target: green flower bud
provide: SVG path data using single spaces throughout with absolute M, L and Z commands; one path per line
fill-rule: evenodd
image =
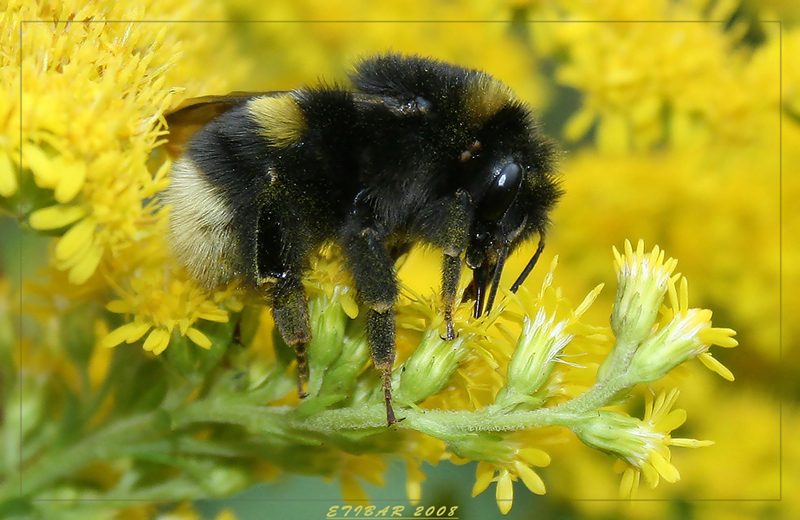
M 347 333 L 342 340 L 341 355 L 327 368 L 319 393 L 323 395 L 330 394 L 343 394 L 350 395 L 357 382 L 357 377 L 369 360 L 369 349 L 365 331 L 363 325 L 359 327 L 353 327 L 354 334 Z
M 544 309 L 540 307 L 534 319 L 526 315 L 522 332 L 519 337 L 515 350 L 509 362 L 507 374 L 507 384 L 498 397 L 497 402 L 515 398 L 512 396 L 529 396 L 535 393 L 545 384 L 553 369 L 557 357 L 573 338 L 572 334 L 564 333 L 570 322 L 569 318 L 556 322 L 554 313 L 548 317 Z
M 419 346 L 412 355 L 403 365 L 401 369 L 401 375 L 396 394 L 396 400 L 411 403 L 417 403 L 438 392 L 445 387 L 455 369 L 468 352 L 463 343 L 471 336 L 463 332 L 457 339 L 450 341 L 440 338 L 437 324 L 432 324 L 423 336 Z
M 323 383 L 323 375 L 328 367 L 341 355 L 346 326 L 350 320 L 342 305 L 341 298 L 342 294 L 346 289 L 342 286 L 335 286 L 332 297 L 325 295 L 309 300 L 309 316 L 312 327 L 312 338 L 307 348 L 308 352 L 307 356 L 310 368 L 309 395 L 316 395 Z
M 630 368 L 630 380 L 632 384 L 643 382 L 650 382 L 660 379 L 678 365 L 690 359 L 707 350 L 708 346 L 699 339 L 699 332 L 711 326 L 711 311 L 704 309 L 691 309 L 684 315 L 675 317 L 665 326 L 658 330 L 656 334 L 644 341 L 634 355 Z
M 630 242 L 626 240 L 624 256 L 619 254 L 615 247 L 618 287 L 610 324 L 614 333 L 624 344 L 637 344 L 642 342 L 650 333 L 667 291 L 671 275 L 678 262 L 671 258 L 664 261 L 664 253 L 656 246 L 650 254 L 644 254 L 644 241 L 639 241 L 636 252 L 633 251 Z
M 623 458 L 630 460 L 640 460 L 646 458 L 648 453 L 648 436 L 663 436 L 663 434 L 646 431 L 641 428 L 642 420 L 615 412 L 604 410 L 599 410 L 586 415 L 571 427 L 572 431 L 587 445 L 596 449 L 616 454 Z

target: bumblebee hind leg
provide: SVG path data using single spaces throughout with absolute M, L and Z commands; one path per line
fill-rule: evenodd
M 294 349 L 296 355 L 298 368 L 298 379 L 297 388 L 299 398 L 305 398 L 309 373 L 306 348 L 311 339 L 311 332 L 308 311 L 308 306 L 302 284 L 299 279 L 284 278 L 285 282 L 281 280 L 272 290 L 272 310 L 273 318 L 282 337 L 287 344 Z
M 296 242 L 301 234 L 293 231 L 293 227 L 299 227 L 299 219 L 293 218 L 277 204 L 266 204 L 259 214 L 256 242 L 256 267 L 259 287 L 272 304 L 273 318 L 280 334 L 286 343 L 295 350 L 298 367 L 298 394 L 301 398 L 306 396 L 305 388 L 308 380 L 308 366 L 306 348 L 311 339 L 311 331 L 308 310 L 308 305 L 302 283 L 302 269 L 306 249 Z

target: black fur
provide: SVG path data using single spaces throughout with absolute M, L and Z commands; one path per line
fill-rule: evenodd
M 389 388 L 394 352 L 394 329 L 391 309 L 398 294 L 391 251 L 417 242 L 439 246 L 444 250 L 443 289 L 448 338 L 455 338 L 451 316 L 463 257 L 485 288 L 510 252 L 534 234 L 545 235 L 548 215 L 560 195 L 553 171 L 554 145 L 539 132 L 531 112 L 513 98 L 477 122 L 466 100 L 487 77 L 484 73 L 420 57 L 406 57 L 390 54 L 362 61 L 351 77 L 356 93 L 332 85 L 287 92 L 296 101 L 303 116 L 303 133 L 297 141 L 281 147 L 268 143 L 248 109 L 247 100 L 217 118 L 196 135 L 186 151 L 202 173 L 223 195 L 233 215 L 235 265 L 243 277 L 263 289 L 272 302 L 276 321 L 287 342 L 297 348 L 299 357 L 311 335 L 305 310 L 301 281 L 309 254 L 328 241 L 342 246 L 363 304 L 370 306 L 368 330 L 373 359 L 383 372 L 385 387 Z M 484 194 L 501 190 L 496 176 L 510 162 L 520 167 L 523 177 L 515 196 L 496 196 L 503 207 L 480 210 Z M 387 389 L 387 416 L 394 422 Z M 475 314 L 480 315 L 483 296 L 479 296 Z

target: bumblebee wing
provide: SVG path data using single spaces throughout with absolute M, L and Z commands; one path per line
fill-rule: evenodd
M 180 156 L 186 144 L 197 131 L 217 117 L 231 109 L 256 97 L 269 97 L 283 95 L 286 91 L 240 92 L 236 91 L 225 95 L 214 95 L 188 99 L 175 109 L 165 115 L 169 132 L 166 148 L 169 154 L 174 157 Z
M 366 106 L 380 106 L 384 108 L 394 115 L 403 116 L 418 115 L 426 115 L 430 112 L 431 104 L 424 99 L 420 97 L 410 101 L 390 96 L 357 92 L 353 92 L 352 96 L 355 103 Z

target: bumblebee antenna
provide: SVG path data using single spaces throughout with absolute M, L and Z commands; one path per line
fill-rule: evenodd
M 540 233 L 540 240 L 536 251 L 530 261 L 514 283 L 511 288 L 511 292 L 515 293 L 530 273 L 536 264 L 544 248 L 545 243 L 544 234 L 541 230 Z
M 491 286 L 484 313 L 487 314 L 491 311 L 499 285 L 500 279 L 509 250 L 509 245 L 507 242 L 501 251 L 496 265 L 494 269 Z

